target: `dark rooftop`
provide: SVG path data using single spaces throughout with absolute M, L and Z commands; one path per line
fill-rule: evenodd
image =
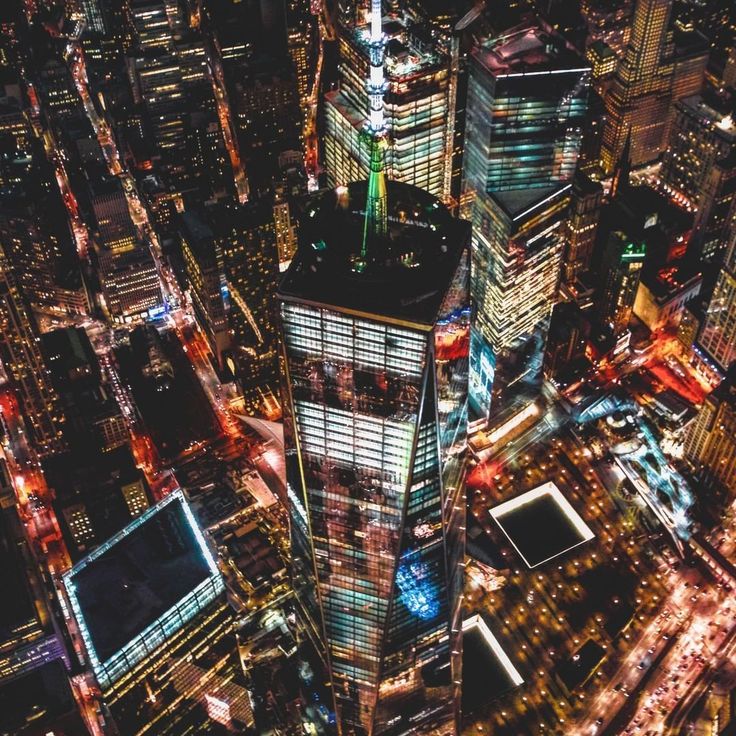
M 159 508 L 141 522 L 137 520 L 127 527 L 124 534 L 99 554 L 83 560 L 70 576 L 86 626 L 99 659 L 104 661 L 142 632 L 165 612 L 187 595 L 212 573 L 185 512 L 183 498 L 178 498 Z
M 567 69 L 577 69 L 589 66 L 587 62 L 566 44 L 560 35 L 552 34 L 533 21 L 507 30 L 502 35 L 487 39 L 473 52 L 474 58 L 494 76 L 501 76 L 531 72 L 557 71 Z
M 302 300 L 430 325 L 435 321 L 443 298 L 469 239 L 469 223 L 454 218 L 440 201 L 425 191 L 407 184 L 388 181 L 388 208 L 389 236 L 369 244 L 366 269 L 358 274 L 352 266 L 362 247 L 367 182 L 355 182 L 348 186 L 322 192 L 309 204 L 301 221 L 299 249 L 279 287 L 280 298 Z
M 571 186 L 569 182 L 561 182 L 553 186 L 531 187 L 520 190 L 515 190 L 492 192 L 491 195 L 511 219 L 516 220 L 550 199 L 561 196 Z
M 21 547 L 23 534 L 13 506 L 5 511 L 0 511 L 0 586 L 4 599 L 0 611 L 0 644 L 14 637 L 18 628 L 36 619 L 36 611 L 26 575 L 26 564 Z

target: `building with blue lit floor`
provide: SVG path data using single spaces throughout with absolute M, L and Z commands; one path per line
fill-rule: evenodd
M 471 367 L 471 410 L 480 420 L 488 417 L 491 410 L 515 411 L 515 402 L 506 389 L 512 385 L 515 393 L 533 395 L 541 379 L 541 358 L 550 314 L 557 297 L 564 240 L 563 226 L 587 117 L 590 70 L 587 62 L 558 35 L 533 20 L 482 41 L 470 55 L 461 205 L 461 215 L 472 221 L 473 231 L 471 294 L 474 308 Z
M 299 601 L 329 668 L 339 733 L 346 735 L 459 734 L 462 643 L 461 599 L 465 517 L 462 451 L 465 446 L 469 335 L 469 225 L 454 218 L 434 196 L 406 183 L 378 182 L 380 212 L 378 225 L 365 215 L 376 203 L 366 196 L 376 183 L 372 175 L 370 186 L 364 181 L 322 193 L 309 206 L 301 224 L 299 249 L 281 284 L 279 294 L 285 358 L 284 402 L 288 492 L 292 519 L 293 582 Z
M 226 600 L 224 583 L 214 558 L 182 492 L 177 489 L 83 559 L 63 576 L 73 628 L 77 630 L 84 646 L 93 690 L 98 690 L 106 733 L 130 736 L 134 734 L 171 735 L 199 733 L 218 734 L 243 732 L 254 723 L 247 689 L 239 683 L 240 667 L 237 659 L 232 610 Z

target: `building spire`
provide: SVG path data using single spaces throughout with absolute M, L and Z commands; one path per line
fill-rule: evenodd
M 385 39 L 382 32 L 382 17 L 381 0 L 371 0 L 370 38 L 369 43 L 370 66 L 369 77 L 366 83 L 369 101 L 369 121 L 362 135 L 369 148 L 370 167 L 363 238 L 360 259 L 356 264 L 356 270 L 362 270 L 366 267 L 368 246 L 371 239 L 375 237 L 385 237 L 388 231 L 387 194 L 386 179 L 384 169 L 384 156 L 387 143 L 384 116 L 384 65 Z

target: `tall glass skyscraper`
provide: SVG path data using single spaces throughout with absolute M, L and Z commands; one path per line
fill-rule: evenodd
M 575 171 L 583 132 L 586 123 L 590 73 L 589 65 L 559 37 L 536 25 L 524 24 L 480 44 L 470 57 L 464 171 L 464 192 L 467 198 L 487 192 L 548 188 L 556 183 L 570 181 Z
M 522 405 L 535 397 L 541 377 L 541 359 L 549 316 L 557 296 L 563 248 L 563 221 L 567 212 L 572 179 L 576 168 L 586 118 L 590 73 L 588 65 L 563 39 L 538 23 L 517 26 L 481 43 L 470 57 L 461 213 L 472 221 L 473 233 L 471 293 L 474 311 L 470 389 L 471 414 L 479 419 L 498 418 L 518 407 L 504 387 L 512 387 Z
M 386 85 L 385 118 L 392 142 L 385 155 L 385 170 L 392 179 L 420 187 L 446 202 L 450 199 L 457 70 L 438 42 L 401 14 L 391 14 L 385 25 L 385 79 Z M 340 88 L 325 94 L 325 164 L 329 185 L 335 186 L 366 178 L 369 170 L 369 151 L 361 139 L 361 131 L 367 123 L 368 95 L 365 82 L 370 64 L 370 43 L 365 24 L 354 28 L 342 28 L 340 36 Z
M 284 385 L 288 491 L 291 507 L 294 586 L 329 668 L 340 734 L 458 734 L 462 643 L 461 600 L 465 513 L 461 452 L 465 442 L 469 335 L 469 225 L 453 218 L 436 198 L 413 186 L 396 182 L 376 186 L 372 175 L 370 188 L 364 181 L 328 191 L 313 202 L 302 221 L 299 249 L 279 289 L 286 369 Z M 364 214 L 379 191 L 382 225 L 369 232 L 370 220 Z

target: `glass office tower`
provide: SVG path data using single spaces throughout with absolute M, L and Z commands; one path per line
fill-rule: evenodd
M 571 180 L 576 168 L 583 131 L 587 122 L 587 104 L 591 70 L 586 62 L 559 37 L 538 26 L 525 24 L 480 44 L 470 57 L 464 171 L 464 191 L 467 202 L 488 192 L 546 188 Z
M 471 419 L 495 421 L 518 408 L 516 398 L 523 403 L 533 399 L 541 385 L 541 359 L 549 318 L 557 296 L 563 248 L 563 226 L 587 115 L 587 101 L 590 82 L 590 66 L 557 34 L 534 22 L 522 24 L 481 42 L 470 55 L 461 204 L 461 215 L 472 221 L 473 231 L 471 296 L 475 315 L 471 345 Z
M 300 230 L 300 247 L 279 289 L 285 356 L 285 403 L 288 493 L 291 501 L 294 586 L 330 670 L 340 734 L 458 734 L 462 639 L 461 601 L 465 511 L 461 453 L 465 443 L 469 334 L 469 224 L 454 219 L 436 198 L 412 186 L 390 181 L 385 195 L 387 233 L 365 239 L 366 182 L 325 192 L 309 207 Z
M 385 169 L 390 178 L 420 187 L 447 202 L 450 198 L 457 70 L 439 42 L 425 34 L 402 13 L 389 15 L 383 29 L 385 36 L 384 72 L 386 81 L 385 102 L 385 121 L 392 142 L 385 155 Z M 370 151 L 361 140 L 361 133 L 368 121 L 368 95 L 366 84 L 370 63 L 369 35 L 364 25 L 343 30 L 339 41 L 340 63 L 340 88 L 325 94 L 325 165 L 329 185 L 334 186 L 365 178 L 368 174 Z

